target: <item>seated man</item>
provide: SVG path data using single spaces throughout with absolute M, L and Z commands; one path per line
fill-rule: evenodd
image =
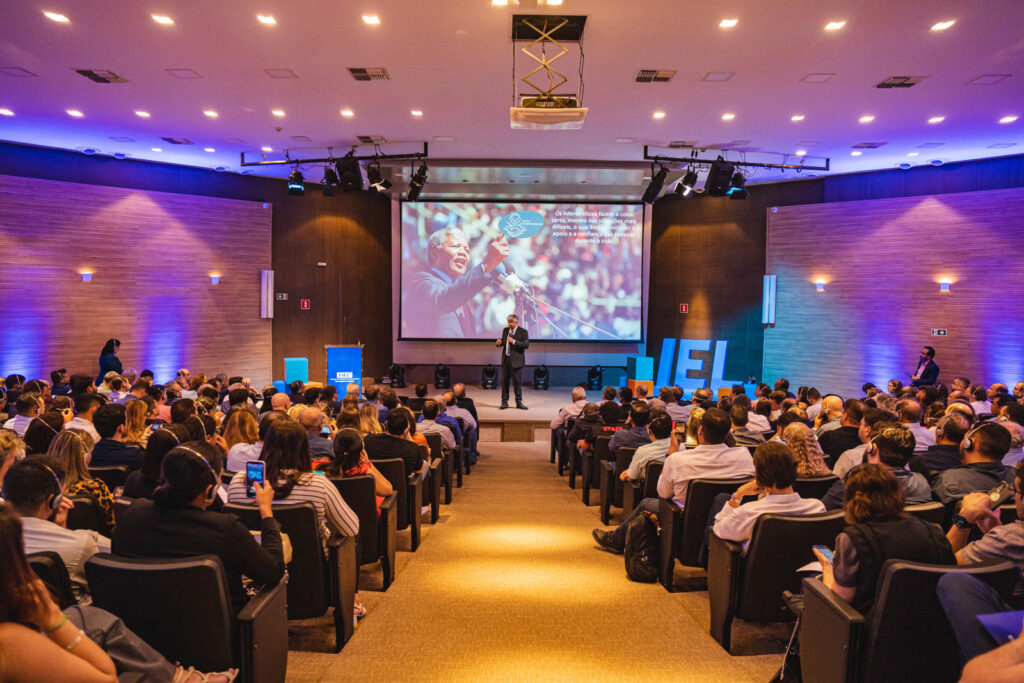
M 841 417 L 844 405 L 842 398 L 834 394 L 825 396 L 821 403 L 821 410 L 814 420 L 813 425 L 816 435 L 819 439 L 826 433 L 831 430 L 838 429 L 842 426 L 841 421 Z
M 873 431 L 866 455 L 866 463 L 880 464 L 890 469 L 897 479 L 904 493 L 907 506 L 931 501 L 931 489 L 923 476 L 909 471 L 907 465 L 913 453 L 915 443 L 913 434 L 904 426 L 896 423 L 880 423 Z M 828 510 L 843 508 L 844 498 L 845 477 L 834 483 L 822 500 Z
M 922 453 L 935 443 L 935 438 L 931 431 L 921 425 L 922 413 L 921 405 L 917 401 L 907 399 L 898 402 L 896 408 L 899 415 L 899 421 L 914 434 L 916 442 L 915 453 Z
M 867 408 L 858 429 L 859 444 L 845 451 L 840 455 L 832 469 L 835 475 L 842 478 L 852 469 L 866 461 L 867 446 L 876 429 L 881 425 L 897 422 L 897 416 L 893 413 L 875 408 Z
M 479 420 L 473 399 L 466 396 L 465 389 L 465 385 L 462 383 L 458 383 L 453 386 L 452 390 L 456 398 L 456 402 L 459 407 L 464 409 L 469 412 L 475 422 L 478 424 Z
M 572 388 L 571 397 L 572 401 L 568 404 L 560 409 L 559 413 L 552 420 L 550 425 L 553 430 L 565 427 L 569 419 L 577 417 L 581 413 L 583 406 L 587 404 L 586 389 L 578 386 Z
M 427 399 L 423 405 L 423 410 L 421 418 L 417 423 L 417 432 L 423 434 L 438 434 L 441 436 L 444 448 L 453 449 L 456 447 L 456 440 L 454 434 L 450 428 L 436 421 L 439 411 L 439 407 L 438 402 L 432 399 Z
M 43 403 L 39 394 L 29 392 L 19 394 L 13 407 L 16 409 L 16 415 L 7 420 L 3 425 L 3 428 L 13 431 L 20 437 L 23 437 L 30 423 L 43 412 Z M 10 406 L 8 410 L 10 413 Z
M 447 427 L 452 433 L 457 444 L 462 443 L 463 433 L 457 419 L 447 414 L 447 405 L 443 394 L 434 397 L 433 401 L 437 406 L 437 414 L 434 419 L 437 424 Z M 422 422 L 424 418 L 422 414 L 417 422 Z
M 399 458 L 404 462 L 406 476 L 413 473 L 425 473 L 427 469 L 427 457 L 425 449 L 411 440 L 410 431 L 410 422 L 404 410 L 394 410 L 389 412 L 384 425 L 385 431 L 380 434 L 371 434 L 366 436 L 364 440 L 364 447 L 370 460 L 375 460 Z
M 333 460 L 334 456 L 333 443 L 330 439 L 324 437 L 321 433 L 325 423 L 325 416 L 319 408 L 308 407 L 301 410 L 299 414 L 299 422 L 305 431 L 309 448 L 310 461 L 326 459 Z
M 614 456 L 621 447 L 639 447 L 648 443 L 649 439 L 647 424 L 651 416 L 650 409 L 646 402 L 637 401 L 630 406 L 629 413 L 626 423 L 626 427 L 614 433 L 609 443 L 609 451 Z
M 460 419 L 465 426 L 465 432 L 468 438 L 468 442 L 472 455 L 473 462 L 475 463 L 476 457 L 476 450 L 479 434 L 478 425 L 476 419 L 467 409 L 460 406 L 456 397 L 453 391 L 447 391 L 441 397 L 444 403 L 444 414 L 458 423 Z
M 960 465 L 943 471 L 932 481 L 932 488 L 935 498 L 944 504 L 948 505 L 961 499 L 969 493 L 977 491 L 987 491 L 1004 481 L 1012 483 L 1014 475 L 1014 470 L 1003 465 L 1001 461 L 1010 448 L 1012 438 L 1008 430 L 996 423 L 983 423 L 969 432 L 960 444 Z
M 85 562 L 96 553 L 110 551 L 110 540 L 94 531 L 82 530 L 67 530 L 66 525 L 67 512 L 72 506 L 70 500 L 63 498 L 61 477 L 65 474 L 56 461 L 40 456 L 17 461 L 11 466 L 3 480 L 3 492 L 5 500 L 22 518 L 25 553 L 53 551 L 60 555 L 70 575 L 73 592 L 79 603 L 91 603 L 85 571 Z
M 680 507 L 685 506 L 686 490 L 690 480 L 700 478 L 742 478 L 754 475 L 753 461 L 747 448 L 731 447 L 724 444 L 730 430 L 730 419 L 727 413 L 717 408 L 708 408 L 701 417 L 698 432 L 698 446 L 692 449 L 677 452 L 668 456 L 657 485 L 659 496 L 672 499 Z M 659 498 L 644 498 L 620 526 L 611 532 L 595 529 L 592 533 L 595 540 L 601 547 L 616 553 L 623 552 L 627 527 L 630 521 L 645 511 L 657 513 L 660 506 Z
M 672 420 L 667 414 L 659 414 L 652 419 L 648 425 L 650 443 L 637 447 L 628 469 L 624 470 L 620 475 L 621 481 L 632 481 L 642 478 L 649 463 L 658 461 L 662 462 L 666 459 L 671 442 Z
M 734 404 L 730 410 L 731 432 L 736 446 L 757 446 L 765 441 L 764 436 L 760 432 L 752 430 L 748 428 L 749 419 L 748 418 L 749 412 L 747 408 L 740 404 Z
M 415 385 L 415 392 L 416 396 L 414 398 L 410 398 L 405 402 L 408 408 L 415 412 L 423 410 L 423 406 L 427 399 L 428 386 L 424 383 L 419 383 Z
M 991 404 L 988 398 L 988 393 L 984 386 L 977 386 L 970 392 L 973 400 L 969 403 L 977 416 L 986 415 L 991 414 Z
M 939 473 L 960 465 L 960 444 L 970 429 L 970 422 L 962 413 L 952 412 L 941 418 L 936 427 L 936 443 L 923 452 L 915 454 L 910 461 L 909 466 L 912 471 L 921 473 L 927 477 L 933 477 Z
M 681 387 L 677 396 L 674 387 L 662 387 L 659 392 L 659 398 L 666 404 L 666 411 L 674 422 L 685 422 L 689 413 L 689 407 L 680 403 L 682 392 Z
M 1015 500 L 1017 519 L 1009 524 L 1001 524 L 1000 518 L 991 508 L 991 499 L 983 492 L 970 493 L 963 498 L 961 509 L 947 535 L 949 541 L 955 553 L 958 564 L 965 565 L 1011 561 L 1022 573 L 1017 585 L 1024 581 L 1024 504 L 1021 491 L 1024 484 L 1024 463 L 1017 465 L 1014 472 Z M 977 615 L 1011 611 L 1017 608 L 1004 602 L 998 592 L 986 583 L 972 576 L 963 574 L 948 574 L 940 578 L 937 588 L 937 593 L 956 636 L 964 661 L 995 648 L 997 644 L 977 619 Z M 967 543 L 974 525 L 984 534 L 979 540 Z
M 866 406 L 860 401 L 856 399 L 849 399 L 844 403 L 843 410 L 840 416 L 840 427 L 824 432 L 819 438 L 819 444 L 828 464 L 834 464 L 842 453 L 860 444 L 859 429 Z M 810 410 L 807 414 L 810 418 Z
M 576 444 L 577 448 L 581 450 L 592 448 L 597 436 L 602 433 L 605 423 L 600 411 L 600 405 L 592 403 L 587 403 L 573 426 L 566 435 L 567 442 Z
M 95 445 L 92 454 L 90 465 L 96 467 L 125 465 L 129 470 L 138 469 L 141 463 L 142 451 L 138 447 L 126 445 L 126 410 L 123 405 L 113 404 L 106 404 L 96 409 L 93 418 L 94 427 L 101 438 Z

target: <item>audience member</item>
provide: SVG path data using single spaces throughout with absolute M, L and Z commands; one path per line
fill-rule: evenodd
M 344 407 L 340 412 L 336 420 L 336 429 L 349 428 L 359 430 L 361 426 L 361 423 L 358 409 L 354 407 Z
M 868 446 L 873 432 L 877 426 L 889 423 L 898 423 L 897 414 L 876 408 L 868 408 L 865 412 L 858 430 L 859 444 L 843 452 L 836 461 L 832 472 L 841 479 L 855 466 L 865 463 Z
M 625 428 L 614 433 L 609 443 L 609 451 L 614 457 L 622 447 L 640 447 L 650 442 L 647 425 L 651 416 L 650 407 L 644 402 L 637 401 L 630 406 Z
M 436 421 L 439 410 L 439 406 L 437 401 L 433 399 L 428 399 L 423 403 L 422 418 L 417 424 L 417 431 L 423 434 L 437 434 L 441 436 L 444 448 L 453 449 L 456 447 L 456 439 L 450 427 L 441 424 Z
M 805 409 L 809 419 L 813 421 L 821 411 L 822 407 L 822 396 L 819 390 L 814 387 L 809 387 L 807 390 L 807 405 Z
M 988 398 L 988 393 L 983 386 L 976 386 L 970 392 L 973 399 L 970 404 L 972 408 L 977 416 L 987 415 L 991 413 L 991 404 Z
M 405 472 L 407 476 L 413 473 L 424 473 L 426 466 L 424 453 L 419 446 L 411 440 L 410 427 L 415 424 L 409 419 L 405 410 L 396 409 L 389 412 L 385 422 L 385 431 L 380 434 L 371 435 L 364 438 L 364 447 L 371 461 L 380 459 L 401 458 L 405 464 Z
M 914 435 L 916 443 L 915 453 L 922 453 L 935 443 L 935 438 L 931 431 L 921 425 L 922 413 L 921 405 L 914 400 L 902 400 L 897 403 L 897 410 L 900 422 Z
M 228 455 L 230 459 L 231 451 L 237 444 L 253 445 L 259 440 L 259 426 L 253 413 L 248 410 L 239 408 L 230 411 L 223 425 L 223 437 L 228 450 Z M 228 471 L 236 471 L 227 466 Z
M 259 422 L 257 439 L 253 444 L 237 443 L 229 449 L 226 465 L 226 469 L 231 472 L 243 471 L 246 462 L 260 460 L 260 456 L 267 433 L 273 422 L 279 419 L 289 419 L 286 412 L 278 410 L 273 410 L 264 414 Z
M 479 420 L 473 399 L 466 396 L 465 387 L 464 383 L 458 383 L 453 386 L 453 393 L 455 394 L 457 405 L 466 410 L 471 414 L 475 422 L 479 425 Z
M 13 404 L 17 414 L 5 422 L 2 428 L 14 431 L 19 437 L 23 437 L 30 423 L 42 412 L 44 407 L 39 393 L 25 392 L 19 394 Z M 9 406 L 12 400 L 8 398 Z
M 424 383 L 417 383 L 414 388 L 415 394 L 415 398 L 409 398 L 404 404 L 412 410 L 418 412 L 422 411 L 424 403 L 428 400 L 427 398 L 428 386 Z
M 825 433 L 834 429 L 838 429 L 842 426 L 841 419 L 844 404 L 842 398 L 836 395 L 827 395 L 822 400 L 822 407 L 819 413 L 813 422 L 816 436 L 819 438 Z
M 381 502 L 394 491 L 391 484 L 370 461 L 364 446 L 363 438 L 357 431 L 350 429 L 340 429 L 335 435 L 333 442 L 334 455 L 332 461 L 320 469 L 330 476 L 346 476 L 371 475 L 374 480 L 377 511 L 379 517 Z
M 190 418 L 196 415 L 196 403 L 194 399 L 190 398 L 181 398 L 172 402 L 170 412 L 171 422 L 175 424 L 184 424 Z
M 163 459 L 169 451 L 189 440 L 189 433 L 183 425 L 167 424 L 154 432 L 149 439 L 142 457 L 140 469 L 132 472 L 127 477 L 122 495 L 126 498 L 152 498 L 155 491 L 160 484 L 161 466 Z
M 1010 448 L 1011 440 L 1010 433 L 1000 425 L 992 423 L 983 423 L 966 434 L 960 445 L 960 465 L 948 469 L 940 473 L 932 482 L 932 488 L 935 498 L 947 505 L 961 499 L 969 493 L 976 491 L 987 491 L 1004 481 L 1008 483 L 1013 483 L 1014 470 L 1000 462 Z
M 88 468 L 91 459 L 92 441 L 88 434 L 80 430 L 65 430 L 53 439 L 46 454 L 49 460 L 56 462 L 64 473 L 63 482 L 63 492 L 66 497 L 88 495 L 95 499 L 99 505 L 107 527 L 112 530 L 115 524 L 112 493 L 105 482 L 92 476 Z
M 130 469 L 137 469 L 140 465 L 142 453 L 139 448 L 126 445 L 126 415 L 124 406 L 113 404 L 106 404 L 97 408 L 93 416 L 93 423 L 100 437 L 93 449 L 91 465 L 96 467 L 124 465 Z
M 592 448 L 597 435 L 601 433 L 605 423 L 600 413 L 598 404 L 586 403 L 573 425 L 566 434 L 567 442 L 576 444 L 576 447 L 582 450 Z
M 860 401 L 856 399 L 848 399 L 843 405 L 843 410 L 840 416 L 840 424 L 838 428 L 826 431 L 819 436 L 819 443 L 822 451 L 827 457 L 826 461 L 830 465 L 834 464 L 843 452 L 855 447 L 860 443 L 859 430 L 866 406 Z M 807 417 L 811 417 L 809 412 Z
M 932 497 L 932 491 L 924 477 L 907 469 L 907 464 L 912 456 L 914 448 L 914 436 L 905 426 L 895 423 L 886 423 L 875 426 L 866 453 L 866 463 L 880 465 L 889 469 L 897 481 L 907 504 L 918 504 L 930 501 Z M 845 479 L 841 479 L 833 485 L 822 499 L 827 509 L 837 509 L 844 506 Z M 850 476 L 848 472 L 846 479 Z
M 920 473 L 931 479 L 944 471 L 960 465 L 960 444 L 970 429 L 970 421 L 957 411 L 944 415 L 938 422 L 935 433 L 936 443 L 921 453 L 917 453 L 911 458 L 909 466 L 912 471 Z
M 585 388 L 577 386 L 572 388 L 571 395 L 571 402 L 560 409 L 558 414 L 551 421 L 551 429 L 559 429 L 565 427 L 569 419 L 579 416 L 587 402 L 586 392 Z
M 310 460 L 331 459 L 334 455 L 332 441 L 321 434 L 325 422 L 323 413 L 317 407 L 305 407 L 299 414 L 299 423 L 305 431 L 309 453 Z
M 360 407 L 358 412 L 359 416 L 359 432 L 364 435 L 381 433 L 382 429 L 379 419 L 381 412 L 379 408 L 371 402 L 366 402 Z M 386 408 L 384 413 L 386 416 Z
M 1 487 L 6 473 L 14 463 L 26 457 L 24 442 L 13 432 L 9 430 L 0 430 L 0 485 Z
M 51 410 L 43 413 L 31 421 L 23 436 L 29 455 L 38 454 L 45 454 L 54 438 L 62 432 L 65 423 L 63 415 L 59 411 Z
M 749 423 L 749 412 L 746 406 L 736 404 L 729 411 L 731 423 L 731 433 L 736 445 L 745 447 L 752 446 L 757 446 L 765 441 L 764 437 L 760 431 L 753 431 L 748 427 Z
M 782 442 L 790 448 L 797 463 L 797 478 L 809 478 L 826 476 L 831 473 L 827 465 L 823 454 L 813 431 L 801 421 L 794 421 L 786 426 L 782 432 Z
M 653 417 L 648 424 L 649 442 L 636 448 L 629 467 L 621 472 L 620 477 L 621 481 L 631 481 L 643 478 L 648 464 L 652 462 L 663 462 L 667 457 L 671 443 L 672 423 L 671 418 L 666 414 L 660 414 Z
M 144 400 L 133 400 L 124 405 L 125 409 L 125 444 L 144 449 L 152 429 L 147 423 L 147 418 L 149 414 L 149 407 Z

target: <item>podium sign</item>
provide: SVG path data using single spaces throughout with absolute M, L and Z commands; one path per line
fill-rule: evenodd
M 346 346 L 327 346 L 327 381 L 336 387 L 340 398 L 345 397 L 347 385 L 352 382 L 357 383 L 362 390 L 361 382 L 362 376 L 362 355 L 363 349 L 362 345 L 348 345 Z

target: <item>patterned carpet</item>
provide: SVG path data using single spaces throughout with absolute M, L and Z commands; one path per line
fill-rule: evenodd
M 741 656 L 729 656 L 708 634 L 707 592 L 667 593 L 659 584 L 637 584 L 626 580 L 622 558 L 599 550 L 590 536 L 591 529 L 600 525 L 596 504 L 588 509 L 549 462 L 547 443 L 497 443 L 485 445 L 485 454 L 435 526 L 425 524 L 422 544 L 416 553 L 399 552 L 397 579 L 386 594 L 370 589 L 380 587 L 379 573 L 367 567 L 361 579 L 361 599 L 369 612 L 342 653 L 329 653 L 329 619 L 292 623 L 288 681 L 372 680 L 376 681 L 605 680 L 671 679 L 687 681 L 767 681 L 779 665 L 788 630 L 783 624 L 769 627 L 734 626 L 734 650 Z M 399 550 L 408 549 L 408 532 L 399 533 Z M 685 571 L 677 568 L 677 581 L 684 581 Z

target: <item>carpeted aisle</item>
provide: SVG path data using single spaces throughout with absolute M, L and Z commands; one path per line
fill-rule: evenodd
M 636 680 L 640 678 L 712 681 L 766 681 L 780 663 L 780 655 L 730 656 L 707 634 L 707 592 L 669 594 L 658 584 L 637 584 L 626 580 L 622 558 L 596 549 L 589 531 L 599 524 L 596 505 L 587 509 L 548 462 L 548 444 L 487 443 L 484 456 L 434 528 L 424 524 L 424 539 L 417 553 L 399 552 L 397 579 L 386 594 L 365 589 L 365 585 L 380 585 L 375 575 L 365 572 L 361 597 L 369 612 L 341 654 L 292 651 L 289 661 L 288 681 L 341 680 Z M 302 625 L 299 629 L 324 632 L 324 627 Z M 305 639 L 293 629 L 293 647 Z M 781 651 L 774 639 L 764 651 Z M 403 531 L 399 547 L 408 547 Z M 774 629 L 775 639 L 786 632 Z

